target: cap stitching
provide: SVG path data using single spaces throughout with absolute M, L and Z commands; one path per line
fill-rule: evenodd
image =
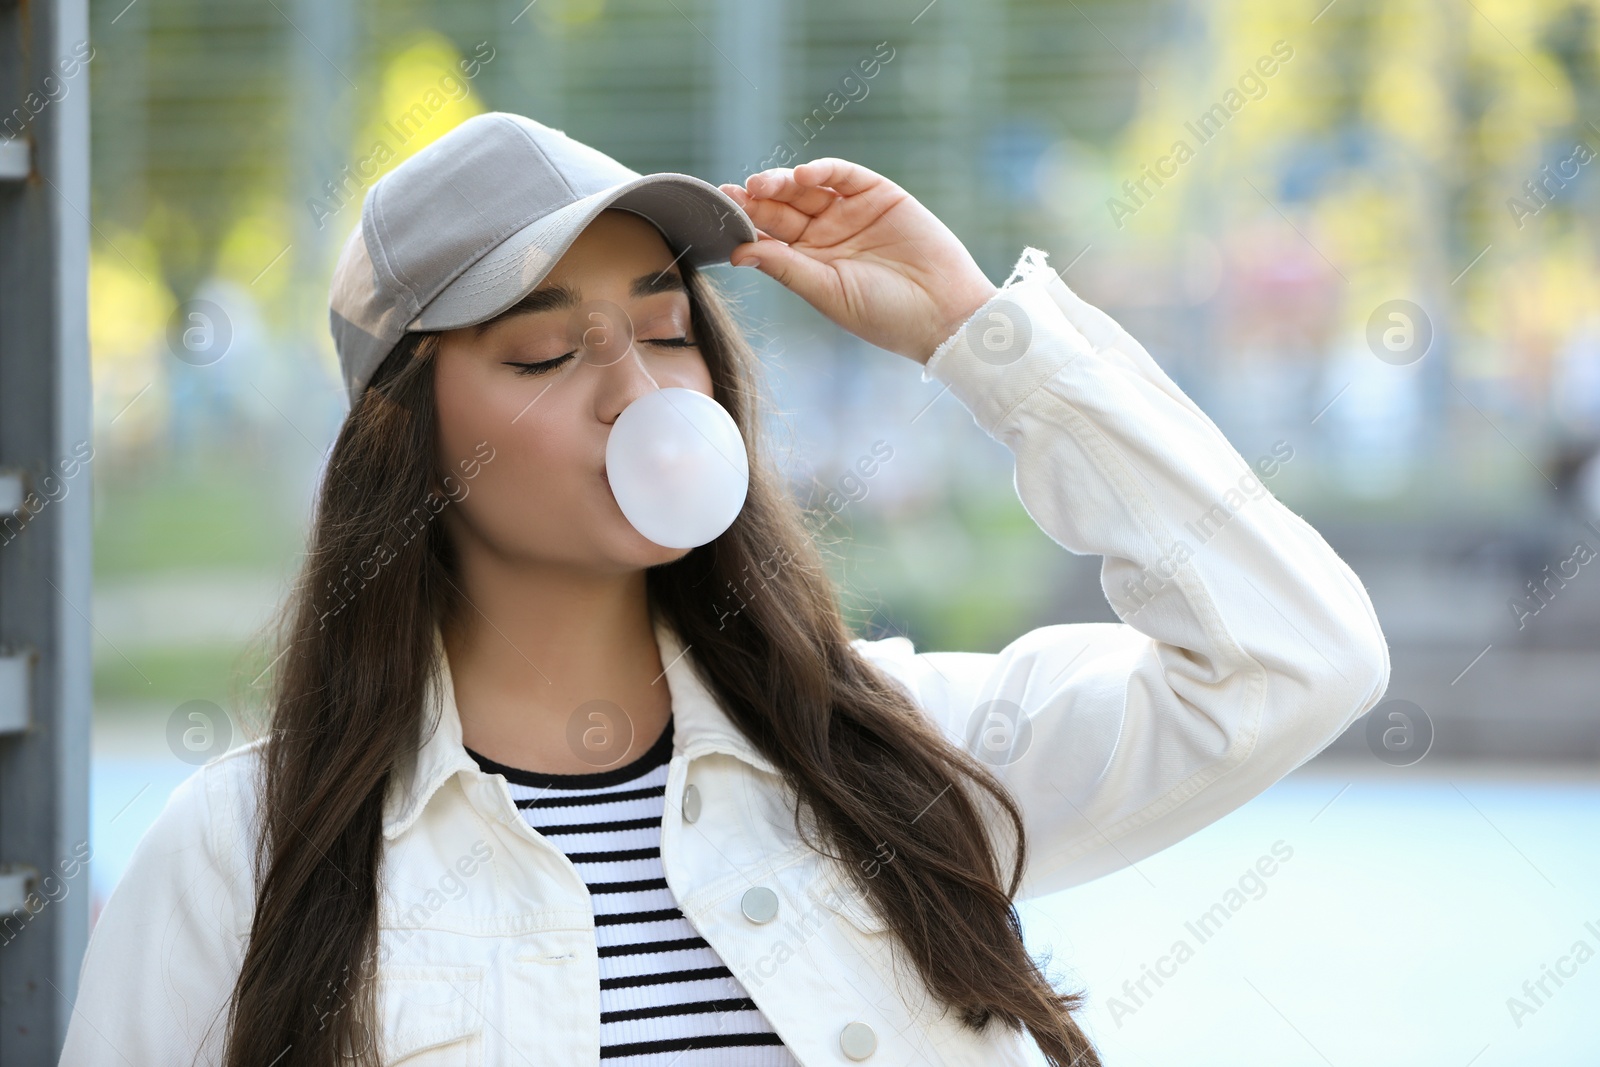
M 577 197 L 577 190 L 572 188 L 565 175 L 553 162 L 543 148 L 531 135 L 528 130 L 516 123 L 510 123 L 514 128 L 526 138 L 531 146 L 550 164 L 551 168 L 560 179 L 570 195 Z
M 413 281 L 400 270 L 392 260 L 381 238 L 378 236 L 377 245 L 385 267 L 401 286 L 414 304 L 420 302 Z M 374 235 L 377 236 L 380 227 L 384 226 L 380 190 L 375 187 L 371 201 L 374 218 Z

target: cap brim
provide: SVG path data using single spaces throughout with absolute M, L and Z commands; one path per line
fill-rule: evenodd
M 565 206 L 533 222 L 488 251 L 434 297 L 408 326 L 408 330 L 444 330 L 481 323 L 508 309 L 539 284 L 579 235 L 603 211 L 609 208 L 632 210 L 654 223 L 681 258 L 698 267 L 727 262 L 734 247 L 758 239 L 753 224 L 738 204 L 715 186 L 691 175 L 659 172 L 633 179 Z

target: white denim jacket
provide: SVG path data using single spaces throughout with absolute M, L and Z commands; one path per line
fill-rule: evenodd
M 1022 806 L 1029 843 L 1023 898 L 1065 890 L 1147 857 L 1233 811 L 1324 748 L 1382 697 L 1391 669 L 1385 640 L 1363 585 L 1316 531 L 1272 495 L 1214 424 L 1113 320 L 1075 295 L 1031 247 L 1000 291 L 930 357 L 921 379 L 945 384 L 985 431 L 1015 454 L 1015 488 L 1030 517 L 1068 552 L 1103 555 L 1102 589 L 1124 623 L 1050 624 L 1019 635 L 998 653 L 916 651 L 903 636 L 853 644 L 900 682 L 950 738 L 984 757 Z M 572 864 L 518 815 L 503 777 L 483 773 L 466 752 L 448 674 L 432 695 L 441 716 L 409 774 L 397 775 L 386 805 L 378 987 L 385 1062 L 416 1067 L 519 1064 L 594 1067 L 600 1044 L 598 965 L 588 889 Z M 837 867 L 798 841 L 782 779 L 716 704 L 671 629 L 657 626 L 676 724 L 660 850 L 666 876 L 683 912 L 738 977 L 794 1055 L 804 1066 L 924 1064 L 981 1067 L 1025 1064 L 1024 1040 L 999 1028 L 975 1035 L 937 1007 L 910 968 L 891 959 L 891 935 Z M 200 1037 L 233 988 L 254 906 L 249 851 L 259 739 L 213 760 L 180 785 L 141 842 L 92 932 L 61 1064 L 157 1067 L 218 1060 L 221 1024 L 202 1049 Z M 777 893 L 777 918 L 753 922 L 741 902 L 757 886 Z

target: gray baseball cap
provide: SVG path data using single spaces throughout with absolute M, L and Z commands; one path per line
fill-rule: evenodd
M 685 173 L 663 172 L 642 175 L 562 132 L 520 115 L 496 112 L 468 119 L 385 174 L 366 192 L 360 222 L 344 244 L 330 286 L 330 325 L 352 408 L 375 371 L 407 331 L 443 330 L 479 323 L 499 315 L 535 288 L 590 222 L 609 207 L 631 211 L 654 223 L 678 258 L 698 266 L 728 262 L 733 248 L 758 237 L 745 211 L 716 186 Z

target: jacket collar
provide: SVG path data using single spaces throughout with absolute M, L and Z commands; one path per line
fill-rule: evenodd
M 404 760 L 392 776 L 384 802 L 384 838 L 394 839 L 413 824 L 438 788 L 458 773 L 483 774 L 465 748 L 449 665 L 439 627 L 434 625 L 434 644 L 438 667 L 426 691 L 420 746 L 412 759 Z M 777 775 L 777 769 L 763 756 L 731 720 L 695 672 L 693 658 L 671 626 L 657 614 L 653 625 L 661 661 L 664 665 L 674 721 L 673 757 L 693 758 L 712 751 L 732 755 L 761 770 Z M 429 730 L 436 717 L 438 728 Z

